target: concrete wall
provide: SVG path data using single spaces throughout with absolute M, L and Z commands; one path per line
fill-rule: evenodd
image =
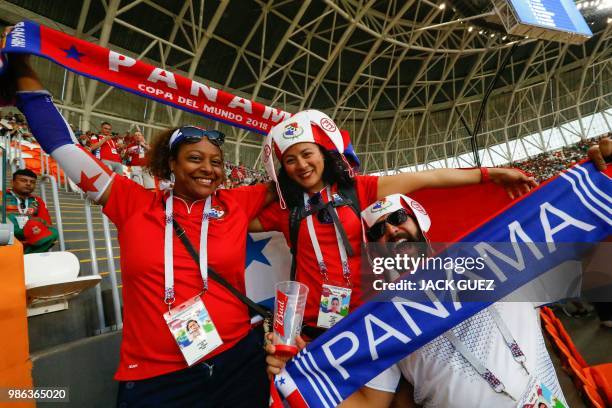
M 44 403 L 45 407 L 59 407 L 64 408 L 73 407 L 77 408 L 114 407 L 116 403 L 117 383 L 112 379 L 119 363 L 119 350 L 122 332 L 113 332 L 80 340 L 55 347 L 43 352 L 32 354 L 34 387 L 68 387 L 70 403 Z

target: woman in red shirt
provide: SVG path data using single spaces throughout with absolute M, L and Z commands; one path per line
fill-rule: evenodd
M 273 128 L 268 135 L 263 149 L 263 162 L 270 177 L 277 182 L 279 201 L 269 205 L 250 226 L 251 231 L 277 230 L 283 232 L 294 256 L 292 278 L 304 283 L 309 287 L 303 331 L 307 338 L 313 339 L 361 304 L 361 246 L 363 234 L 359 213 L 374 202 L 394 193 L 406 194 L 424 188 L 445 188 L 491 181 L 505 186 L 511 196 L 519 196 L 537 185 L 533 179 L 516 170 L 490 168 L 464 170 L 443 169 L 386 176 L 373 176 L 355 175 L 343 154 L 346 143 L 334 122 L 321 111 L 307 110 L 298 113 Z M 341 299 L 340 313 L 329 313 L 332 299 Z M 282 163 L 278 172 L 274 164 L 272 153 Z
M 223 134 L 191 126 L 166 131 L 159 135 L 152 149 L 150 170 L 157 177 L 174 180 L 173 189 L 167 193 L 148 191 L 133 181 L 109 171 L 107 167 L 78 145 L 74 136 L 29 64 L 28 57 L 12 54 L 11 67 L 18 90 L 17 103 L 31 125 L 32 131 L 44 150 L 51 155 L 90 198 L 103 206 L 103 211 L 117 227 L 121 258 L 124 322 L 119 367 L 114 378 L 119 381 L 118 406 L 144 406 L 263 407 L 269 404 L 269 384 L 265 369 L 262 332 L 251 329 L 248 307 L 213 276 L 214 271 L 240 292 L 245 293 L 244 271 L 246 248 L 247 225 L 273 196 L 265 184 L 217 191 L 224 180 Z M 184 234 L 199 254 L 191 256 L 179 235 Z M 199 337 L 187 330 L 189 321 L 195 321 L 200 328 Z

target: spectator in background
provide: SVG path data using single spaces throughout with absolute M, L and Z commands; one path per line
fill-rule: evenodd
M 52 227 L 52 222 L 44 201 L 40 197 L 33 195 L 36 186 L 37 176 L 34 172 L 28 169 L 20 169 L 13 174 L 12 185 L 12 189 L 7 190 L 6 203 L 7 218 L 13 223 L 14 227 L 15 237 L 21 241 L 25 247 L 25 253 L 34 253 L 47 252 L 49 248 L 53 246 L 58 237 L 57 230 Z
M 140 131 L 136 131 L 132 137 L 133 143 L 126 148 L 126 155 L 128 163 L 131 167 L 131 179 L 135 181 L 146 189 L 150 190 L 155 189 L 155 181 L 152 175 L 145 168 L 148 163 L 147 154 L 150 148 L 148 144 L 146 143 L 143 135 Z
M 85 132 L 78 130 L 75 134 L 80 145 L 85 148 L 88 148 L 88 144 L 91 136 L 90 137 L 90 132 Z
M 238 166 L 234 166 L 231 172 L 230 177 L 232 180 L 236 185 L 240 185 L 244 180 L 246 176 L 246 170 L 242 162 L 241 163 L 240 161 Z
M 93 154 L 105 164 L 108 166 L 111 171 L 119 174 L 123 174 L 123 169 L 122 160 L 118 150 L 117 142 L 113 139 L 112 130 L 112 125 L 107 122 L 102 122 L 101 127 L 101 133 L 98 135 L 94 135 L 90 140 L 90 149 Z

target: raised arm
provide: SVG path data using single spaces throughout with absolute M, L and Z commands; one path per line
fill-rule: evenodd
M 595 165 L 600 171 L 605 171 L 608 163 L 612 162 L 612 139 L 607 137 L 600 140 L 598 144 L 591 147 L 588 151 L 588 155 Z
M 25 116 L 34 136 L 45 152 L 51 155 L 62 167 L 66 173 L 87 195 L 92 200 L 103 205 L 107 202 L 112 182 L 112 174 L 108 168 L 79 145 L 71 129 L 54 104 L 51 95 L 44 88 L 38 76 L 29 63 L 29 56 L 21 54 L 10 54 L 9 59 L 9 69 L 17 90 L 17 106 Z
M 111 138 L 111 136 L 104 136 L 103 138 L 96 143 L 90 146 L 89 149 L 90 151 L 94 151 L 102 146 L 105 142 Z
M 404 173 L 396 175 L 379 177 L 377 197 L 381 199 L 388 195 L 398 193 L 407 194 L 425 188 L 449 188 L 481 183 L 489 180 L 504 187 L 512 200 L 528 192 L 533 188 L 537 186 L 537 182 L 531 177 L 527 176 L 518 170 L 497 168 L 474 169 L 440 169 L 411 173 Z

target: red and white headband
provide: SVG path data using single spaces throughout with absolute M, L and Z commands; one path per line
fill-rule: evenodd
M 273 127 L 265 138 L 263 146 L 263 161 L 265 169 L 269 176 L 276 184 L 279 200 L 282 208 L 286 207 L 278 185 L 277 170 L 273 158 L 273 153 L 279 161 L 288 148 L 296 144 L 306 142 L 315 143 L 329 150 L 336 150 L 341 153 L 344 151 L 344 142 L 340 131 L 332 119 L 324 113 L 316 110 L 307 110 L 296 113 L 296 114 Z
M 362 211 L 361 216 L 366 228 L 369 228 L 376 223 L 378 219 L 383 216 L 401 209 L 410 209 L 414 215 L 421 231 L 425 237 L 431 226 L 431 219 L 422 205 L 409 197 L 402 194 L 393 194 L 375 202 Z

